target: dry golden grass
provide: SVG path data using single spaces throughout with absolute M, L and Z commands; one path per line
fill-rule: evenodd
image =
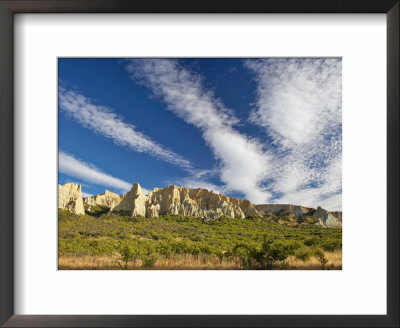
M 204 255 L 195 256 L 191 255 L 182 255 L 180 256 L 173 256 L 169 258 L 161 257 L 157 261 L 153 266 L 143 266 L 142 260 L 132 260 L 128 262 L 127 270 L 140 270 L 144 269 L 149 270 L 177 270 L 181 269 L 186 270 L 198 270 L 211 269 L 216 270 L 225 269 L 239 269 L 240 261 L 229 261 L 225 259 L 221 262 L 217 257 Z M 111 256 L 64 256 L 59 256 L 59 270 L 119 270 L 122 268 L 118 263 L 123 264 L 119 255 Z
M 61 270 L 117 270 L 122 269 L 118 265 L 117 261 L 119 257 L 115 256 L 86 256 L 88 255 L 82 256 L 68 256 L 62 255 L 64 256 L 59 256 L 58 263 L 58 269 Z
M 133 260 L 128 262 L 128 270 L 211 270 L 234 270 L 241 269 L 241 262 L 239 258 L 225 258 L 221 261 L 218 257 L 210 255 L 200 255 L 196 256 L 187 254 L 173 256 L 169 258 L 163 257 L 159 258 L 153 266 L 143 266 L 142 260 Z M 119 255 L 111 256 L 70 256 L 64 255 L 59 257 L 58 268 L 61 270 L 120 270 L 121 266 L 117 263 L 123 264 Z M 289 257 L 286 262 L 283 268 L 297 270 L 318 270 L 322 269 L 320 263 L 314 258 L 304 262 L 293 257 Z M 341 251 L 325 252 L 328 262 L 325 268 L 332 270 L 341 270 L 342 266 L 342 254 Z
M 289 267 L 298 270 L 316 270 L 321 269 L 321 265 L 316 258 L 312 257 L 308 261 L 304 262 L 292 256 L 287 259 L 287 263 Z M 328 260 L 328 262 L 325 267 L 326 269 L 337 270 L 342 270 L 342 250 L 338 250 L 333 252 L 325 252 L 325 255 Z

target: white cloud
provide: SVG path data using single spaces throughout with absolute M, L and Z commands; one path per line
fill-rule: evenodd
M 267 133 L 284 146 L 293 147 L 297 145 L 307 144 L 319 140 L 326 127 L 335 128 L 341 123 L 341 60 L 337 59 L 268 59 L 264 60 L 246 60 L 245 65 L 256 74 L 256 79 L 258 83 L 258 90 L 257 108 L 251 113 L 251 121 L 266 128 Z
M 226 186 L 218 186 L 214 184 L 210 183 L 205 180 L 197 179 L 190 177 L 186 178 L 184 178 L 178 181 L 178 185 L 183 186 L 187 188 L 195 189 L 199 188 L 206 189 L 212 191 L 213 191 L 218 194 L 225 194 L 231 191 L 233 191 Z
M 132 78 L 150 88 L 154 94 L 164 101 L 168 109 L 187 122 L 200 129 L 203 133 L 203 137 L 212 150 L 214 155 L 220 163 L 220 180 L 225 183 L 227 189 L 241 192 L 251 201 L 257 203 L 266 202 L 270 196 L 269 192 L 259 186 L 268 174 L 268 165 L 269 157 L 264 151 L 260 143 L 236 131 L 233 127 L 238 121 L 233 112 L 224 106 L 211 92 L 204 89 L 201 77 L 185 69 L 176 60 L 148 59 L 127 60 L 126 70 L 131 74 Z
M 302 187 L 284 192 L 284 195 L 277 201 L 280 203 L 292 203 L 312 207 L 320 206 L 323 208 L 334 211 L 335 210 L 341 210 L 342 199 L 341 188 L 342 188 L 341 181 L 341 159 L 338 159 L 333 162 L 327 168 L 320 170 L 318 179 L 319 185 L 315 187 Z
M 341 194 L 336 194 L 331 196 L 318 202 L 319 206 L 330 211 L 342 211 L 342 194 L 340 193 Z
M 88 198 L 94 196 L 92 194 L 84 192 L 82 192 L 83 199 L 84 198 Z
M 59 151 L 59 172 L 67 175 L 71 177 L 81 179 L 90 183 L 110 188 L 113 188 L 122 192 L 125 193 L 131 189 L 132 183 L 127 182 L 123 180 L 116 178 L 101 171 L 90 163 L 86 163 L 73 157 L 65 152 Z
M 59 103 L 60 109 L 85 127 L 91 129 L 97 133 L 109 138 L 119 145 L 128 147 L 133 150 L 138 152 L 142 152 L 161 160 L 174 164 L 186 169 L 191 169 L 190 163 L 181 156 L 161 146 L 142 133 L 136 130 L 134 125 L 124 122 L 123 118 L 114 113 L 107 107 L 93 104 L 92 100 L 75 91 L 65 89 L 61 85 L 59 88 Z
M 276 192 L 283 195 L 273 201 L 277 203 L 295 203 L 314 207 L 321 206 L 331 210 L 341 209 L 341 94 L 341 59 L 266 59 L 264 60 L 246 60 L 245 64 L 254 74 L 257 84 L 257 96 L 255 108 L 250 115 L 251 122 L 264 128 L 276 148 L 271 160 L 271 167 L 270 176 L 274 181 L 269 187 Z
M 226 194 L 233 191 L 226 185 L 217 185 L 209 182 L 208 179 L 212 177 L 218 176 L 220 174 L 219 169 L 213 169 L 209 170 L 194 170 L 190 172 L 190 176 L 185 177 L 177 179 L 169 179 L 165 182 L 169 185 L 173 184 L 193 189 L 200 188 L 206 189 L 214 192 L 220 194 Z

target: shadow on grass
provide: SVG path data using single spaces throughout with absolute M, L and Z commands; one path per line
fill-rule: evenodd
M 102 215 L 106 214 L 106 213 L 110 212 L 110 208 L 109 208 L 105 206 L 98 205 L 94 206 L 91 206 L 90 209 L 91 210 L 85 209 L 85 214 L 90 216 L 98 218 Z

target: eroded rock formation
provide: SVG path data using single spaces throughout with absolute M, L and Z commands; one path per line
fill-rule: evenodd
M 111 211 L 120 212 L 132 216 L 155 217 L 166 214 L 175 215 L 187 215 L 209 219 L 217 219 L 223 216 L 235 218 L 244 218 L 250 216 L 264 216 L 268 215 L 285 216 L 290 215 L 298 217 L 307 216 L 320 219 L 317 225 L 325 227 L 341 228 L 342 224 L 342 212 L 329 212 L 319 207 L 317 209 L 301 206 L 286 204 L 265 204 L 255 205 L 247 200 L 225 196 L 202 188 L 192 189 L 171 185 L 164 188 L 155 188 L 146 195 L 138 183 L 134 183 L 130 191 L 124 196 L 106 190 L 104 194 L 93 196 L 82 200 L 81 185 L 67 184 L 59 187 L 59 208 L 67 209 L 76 214 L 85 214 L 84 204 L 89 207 L 98 205 L 108 207 Z
M 206 218 L 207 219 L 216 219 L 222 216 L 226 216 L 234 218 L 260 215 L 261 216 L 272 214 L 280 216 L 293 215 L 298 217 L 305 216 L 311 216 L 319 219 L 318 225 L 326 227 L 341 227 L 341 221 L 329 212 L 319 207 L 317 209 L 306 207 L 287 204 L 268 204 L 254 205 L 250 201 L 226 196 L 202 188 L 192 189 L 171 185 L 164 188 L 155 188 L 145 196 L 145 194 L 138 183 L 135 183 L 132 188 L 118 205 L 114 207 L 113 211 L 120 212 L 133 216 L 153 217 L 157 217 L 164 214 L 177 215 L 187 215 Z
M 84 198 L 84 203 L 90 206 L 94 206 L 98 205 L 103 206 L 110 208 L 110 210 L 114 209 L 122 200 L 123 196 L 117 194 L 106 190 L 103 194 L 92 196 L 85 199 Z
M 135 183 L 132 188 L 125 196 L 121 203 L 112 210 L 125 212 L 132 216 L 139 215 L 147 217 L 156 217 L 162 214 L 181 215 L 188 215 L 213 219 L 218 218 L 224 215 L 231 217 L 238 217 L 243 218 L 250 215 L 257 215 L 257 211 L 254 205 L 249 201 L 230 197 L 200 188 L 196 189 L 192 189 L 171 185 L 165 188 L 156 188 L 146 196 L 143 192 L 138 183 Z
M 255 205 L 256 210 L 257 210 L 260 215 L 269 215 L 267 214 L 283 215 L 294 214 L 294 215 L 299 217 L 305 215 L 312 215 L 315 210 L 315 209 L 300 206 L 285 204 L 261 204 L 259 205 Z
M 75 214 L 85 214 L 81 189 L 81 185 L 77 185 L 72 183 L 68 183 L 62 186 L 60 184 L 58 187 L 58 208 L 66 209 Z
M 319 225 L 327 227 L 336 228 L 341 228 L 342 226 L 342 222 L 340 221 L 334 216 L 329 212 L 325 210 L 320 207 L 318 207 L 316 211 L 313 213 L 313 217 L 318 218 L 319 218 Z
M 329 212 L 319 207 L 316 209 L 307 207 L 285 204 L 263 204 L 259 205 L 254 205 L 260 215 L 265 215 L 272 214 L 280 216 L 284 216 L 292 214 L 298 217 L 304 216 L 311 216 L 320 220 L 317 225 L 325 227 L 339 228 L 342 226 L 341 219 L 341 212 Z
M 333 216 L 337 218 L 341 223 L 342 221 L 342 212 L 340 211 L 333 211 L 335 212 L 330 212 Z
M 130 191 L 125 195 L 123 199 L 113 210 L 115 211 L 119 211 L 127 213 L 132 216 L 146 216 L 146 196 L 138 183 L 134 183 Z

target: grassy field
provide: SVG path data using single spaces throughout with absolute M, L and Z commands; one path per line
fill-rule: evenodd
M 97 212 L 90 215 L 74 215 L 64 210 L 59 210 L 59 269 L 212 269 L 341 269 L 342 229 L 328 229 L 314 226 L 315 219 L 310 217 L 298 218 L 291 216 L 250 217 L 245 219 L 223 217 L 217 220 L 204 220 L 200 218 L 167 215 L 156 218 L 131 217 L 107 212 L 100 207 Z

